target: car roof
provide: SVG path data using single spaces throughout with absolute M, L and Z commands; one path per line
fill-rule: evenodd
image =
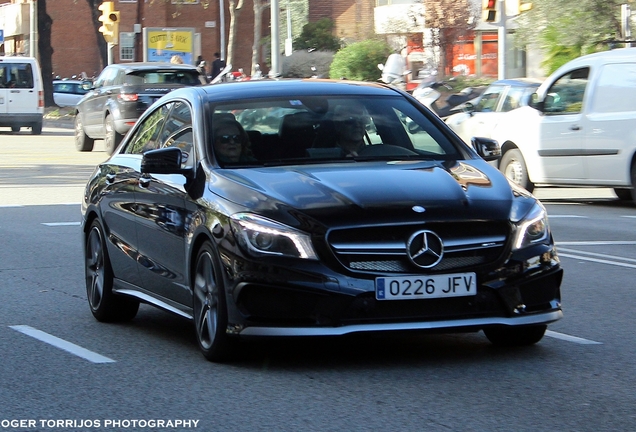
M 490 85 L 505 85 L 514 86 L 533 87 L 537 87 L 544 81 L 539 79 L 533 78 L 529 78 L 523 77 L 525 78 L 504 79 L 495 81 Z
M 180 70 L 195 71 L 197 70 L 194 65 L 186 64 L 177 64 L 166 62 L 132 62 L 130 63 L 114 64 L 107 66 L 123 69 L 128 73 L 146 70 L 165 69 Z
M 282 80 L 263 80 L 216 84 L 197 87 L 213 98 L 219 100 L 228 100 L 253 98 L 306 96 L 319 95 L 339 95 L 389 96 L 396 96 L 400 94 L 397 90 L 387 85 L 376 83 L 341 80 L 301 79 L 284 79 Z

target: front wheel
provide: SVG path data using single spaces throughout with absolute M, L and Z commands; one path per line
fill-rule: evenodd
M 85 252 L 85 278 L 88 302 L 93 315 L 98 321 L 105 322 L 125 321 L 133 319 L 136 315 L 139 307 L 139 302 L 131 298 L 116 295 L 112 292 L 113 286 L 113 274 L 106 247 L 104 232 L 102 227 L 98 220 L 94 220 L 91 225 L 86 239 Z
M 514 346 L 526 346 L 538 343 L 543 337 L 547 329 L 547 325 L 537 325 L 535 326 L 526 326 L 510 327 L 506 326 L 486 328 L 484 332 L 486 336 L 493 345 L 509 347 Z
M 74 124 L 75 143 L 77 151 L 85 152 L 92 151 L 94 146 L 94 140 L 86 135 L 83 124 L 81 120 L 80 113 L 78 112 L 75 117 Z
M 516 184 L 524 188 L 530 192 L 534 191 L 534 184 L 529 179 L 528 173 L 525 161 L 521 152 L 517 149 L 513 149 L 505 152 L 501 160 L 500 169 L 506 177 Z
M 111 114 L 108 114 L 105 119 L 104 127 L 105 129 L 105 136 L 104 143 L 106 151 L 109 155 L 112 155 L 122 139 L 124 137 L 116 131 L 115 127 L 114 120 Z
M 211 361 L 220 362 L 230 359 L 233 349 L 234 341 L 226 333 L 228 321 L 227 307 L 225 298 L 224 285 L 222 277 L 220 262 L 211 244 L 207 241 L 201 248 L 196 258 L 192 282 L 193 300 L 193 316 L 195 323 L 196 336 L 199 347 L 205 358 Z

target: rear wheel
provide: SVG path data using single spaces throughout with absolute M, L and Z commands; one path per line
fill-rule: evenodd
M 88 302 L 93 316 L 99 321 L 106 322 L 125 321 L 133 319 L 136 315 L 139 307 L 139 302 L 131 298 L 116 295 L 112 292 L 113 286 L 113 274 L 107 251 L 103 229 L 99 221 L 95 220 L 91 225 L 86 239 L 85 254 L 85 277 Z
M 20 126 L 12 126 L 11 129 L 13 133 L 17 133 L 20 132 L 21 128 Z
M 38 122 L 38 123 L 33 124 L 31 128 L 31 134 L 34 135 L 40 135 L 42 132 L 42 122 Z
M 193 316 L 195 323 L 196 337 L 200 350 L 206 359 L 217 362 L 225 361 L 231 358 L 235 342 L 226 333 L 228 318 L 226 302 L 220 262 L 211 244 L 207 241 L 201 248 L 196 259 L 192 282 L 193 300 Z
M 80 112 L 76 113 L 74 124 L 75 140 L 76 149 L 81 152 L 92 151 L 94 146 L 94 140 L 86 135 L 81 119 Z
M 493 327 L 484 329 L 484 333 L 491 343 L 497 346 L 526 346 L 535 344 L 543 338 L 548 325 L 537 325 L 535 326 L 509 326 Z
M 532 192 L 534 188 L 534 184 L 529 179 L 526 165 L 523 157 L 521 153 L 518 149 L 512 149 L 505 152 L 501 160 L 500 169 L 506 177 L 516 184 L 524 188 L 530 192 Z
M 114 120 L 111 114 L 108 114 L 105 119 L 104 127 L 105 129 L 105 136 L 104 143 L 106 151 L 109 155 L 113 154 L 115 150 L 121 141 L 123 136 L 116 131 L 115 128 Z

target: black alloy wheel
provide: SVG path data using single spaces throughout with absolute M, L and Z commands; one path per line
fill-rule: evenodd
M 125 321 L 133 319 L 136 315 L 139 307 L 139 302 L 134 299 L 116 295 L 112 292 L 113 286 L 113 274 L 107 252 L 103 228 L 98 220 L 94 220 L 91 225 L 86 239 L 85 254 L 85 272 L 87 296 L 89 305 L 93 315 L 98 321 L 105 322 Z
M 199 347 L 205 358 L 211 361 L 220 362 L 228 360 L 232 357 L 234 341 L 226 333 L 228 320 L 223 281 L 222 276 L 220 262 L 211 244 L 207 241 L 201 248 L 197 256 L 192 280 L 193 300 L 193 316 L 195 323 L 196 336 Z
M 74 124 L 75 140 L 75 146 L 78 151 L 85 152 L 92 151 L 94 146 L 94 140 L 86 135 L 81 118 L 79 111 L 75 116 Z
M 115 127 L 114 120 L 111 114 L 108 114 L 105 119 L 104 126 L 105 132 L 105 136 L 104 141 L 105 149 L 108 155 L 112 155 L 117 147 L 120 143 L 123 137 L 123 136 L 116 131 Z
M 484 332 L 489 341 L 494 345 L 503 347 L 522 346 L 534 345 L 542 339 L 547 329 L 547 325 L 533 325 L 531 326 L 502 326 L 485 328 Z

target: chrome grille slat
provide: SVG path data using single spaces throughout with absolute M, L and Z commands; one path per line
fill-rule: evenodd
M 420 272 L 424 270 L 412 264 L 407 255 L 406 244 L 410 234 L 422 228 L 422 225 L 417 226 L 377 227 L 372 230 L 364 228 L 335 231 L 327 235 L 332 252 L 345 267 L 355 271 L 394 273 L 407 273 Z M 508 229 L 507 225 L 492 223 L 471 222 L 462 224 L 446 223 L 430 224 L 425 227 L 439 234 L 444 244 L 444 253 L 442 261 L 428 271 L 450 271 L 458 269 L 464 269 L 489 263 L 497 259 L 501 254 L 505 246 Z

